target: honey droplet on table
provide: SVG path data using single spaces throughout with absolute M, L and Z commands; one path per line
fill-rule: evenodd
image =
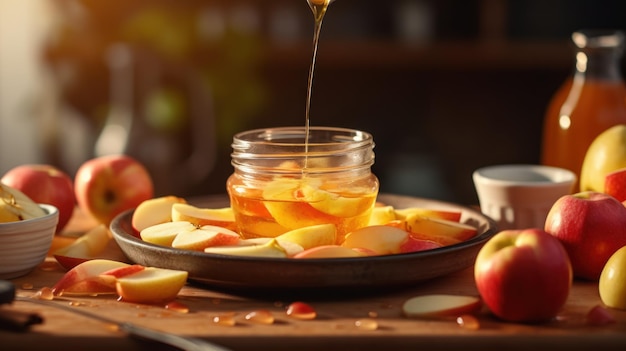
M 465 329 L 474 330 L 478 330 L 480 327 L 480 323 L 476 317 L 472 315 L 466 314 L 467 315 L 462 315 L 458 317 L 457 317 L 456 321 L 459 326 Z
M 49 300 L 49 301 L 54 299 L 54 293 L 52 289 L 48 287 L 44 287 L 37 291 L 35 297 L 41 300 Z
M 176 301 L 173 301 L 168 303 L 164 306 L 165 308 L 166 309 L 182 313 L 188 313 L 189 311 L 189 307 L 181 303 Z
M 257 310 L 249 313 L 245 316 L 245 319 L 252 322 L 262 324 L 273 324 L 275 319 L 271 311 L 267 310 Z
M 315 310 L 309 305 L 305 303 L 301 302 L 295 302 L 290 304 L 287 308 L 286 313 L 289 316 L 293 318 L 305 320 L 310 320 L 315 319 L 317 315 Z
M 235 313 L 231 312 L 228 313 L 223 313 L 213 317 L 213 323 L 223 326 L 236 326 Z
M 360 319 L 356 321 L 355 320 L 355 325 L 358 329 L 363 330 L 377 330 L 378 328 L 378 323 L 375 319 L 371 318 L 363 318 L 365 319 Z

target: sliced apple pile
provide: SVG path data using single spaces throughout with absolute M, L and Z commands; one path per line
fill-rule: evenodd
M 111 260 L 95 259 L 81 263 L 64 274 L 52 289 L 55 296 L 89 296 L 107 294 L 117 294 L 122 301 L 149 304 L 164 303 L 174 300 L 186 282 L 188 275 L 187 271 L 182 271 L 128 264 Z
M 104 251 L 111 239 L 111 235 L 105 224 L 100 224 L 90 230 L 78 238 L 70 244 L 55 251 L 52 254 L 59 264 L 66 269 L 71 269 L 77 265 L 89 260 L 95 259 Z
M 479 311 L 482 305 L 480 298 L 475 296 L 440 294 L 433 294 L 431 295 L 422 295 L 411 298 L 405 301 L 402 307 L 403 313 L 408 317 L 418 318 L 422 317 L 426 318 L 431 317 L 453 317 L 462 315 L 475 313 Z
M 397 209 L 380 203 L 373 207 L 368 225 L 363 226 L 340 237 L 337 222 L 339 217 L 355 216 L 357 212 L 367 211 L 375 203 L 366 198 L 339 196 L 323 189 L 321 182 L 311 179 L 281 179 L 270 183 L 263 191 L 264 198 L 277 201 L 267 201 L 263 206 L 283 230 L 270 238 L 243 238 L 237 232 L 237 222 L 231 207 L 217 208 L 206 208 L 198 207 L 172 197 L 166 197 L 152 203 L 158 211 L 136 211 L 132 218 L 135 223 L 156 223 L 142 229 L 139 235 L 143 240 L 158 245 L 217 254 L 265 257 L 307 258 L 354 257 L 407 253 L 434 249 L 468 240 L 477 234 L 477 228 L 461 222 L 462 211 L 415 207 Z M 170 213 L 169 221 L 165 219 L 168 209 Z M 260 225 L 269 222 L 259 221 Z

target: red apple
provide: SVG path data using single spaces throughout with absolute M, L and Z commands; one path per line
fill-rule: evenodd
M 515 322 L 542 322 L 555 317 L 567 300 L 573 279 L 572 269 L 567 253 L 559 240 L 542 230 L 537 228 L 519 230 L 507 230 L 500 232 L 486 242 L 479 252 L 475 264 L 474 271 L 476 286 L 484 302 L 495 315 L 503 320 Z
M 108 225 L 115 216 L 128 209 L 135 208 L 145 201 L 154 197 L 153 181 L 146 168 L 138 161 L 128 156 L 122 155 L 109 155 L 95 158 L 87 161 L 81 165 L 76 174 L 74 186 L 76 198 L 80 208 L 92 216 L 101 223 Z
M 74 194 L 73 184 L 70 176 L 61 170 L 51 165 L 43 164 L 27 164 L 13 168 L 4 174 L 0 182 L 19 190 L 31 198 L 34 202 L 49 204 L 55 206 L 59 211 L 59 219 L 56 232 L 60 232 L 63 229 L 72 217 L 76 202 Z
M 604 190 L 603 192 L 614 197 L 621 202 L 626 201 L 626 168 L 621 168 L 607 174 L 605 177 Z
M 624 232 L 626 225 L 626 208 L 620 201 L 609 195 L 597 192 L 581 192 L 563 196 L 554 203 L 547 216 L 545 226 L 545 230 L 560 240 L 568 253 L 572 264 L 574 275 L 579 278 L 597 281 L 605 264 L 613 253 L 626 244 L 626 236 Z

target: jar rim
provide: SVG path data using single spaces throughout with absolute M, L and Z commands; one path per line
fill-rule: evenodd
M 305 144 L 305 136 L 306 128 L 303 126 L 289 126 L 287 127 L 275 127 L 254 129 L 235 134 L 233 138 L 233 149 L 239 144 L 249 144 L 260 143 L 268 145 L 301 146 Z M 312 145 L 352 144 L 362 142 L 369 143 L 373 141 L 373 136 L 367 132 L 355 129 L 337 127 L 311 126 L 309 129 L 309 144 Z

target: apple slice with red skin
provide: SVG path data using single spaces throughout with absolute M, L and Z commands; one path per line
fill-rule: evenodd
M 144 270 L 117 278 L 115 284 L 115 290 L 120 297 L 120 301 L 144 304 L 153 304 L 166 303 L 175 300 L 183 286 L 187 283 L 188 272 L 184 271 L 152 267 L 146 267 Z
M 118 277 L 136 272 L 144 268 L 138 265 L 131 265 L 117 261 L 102 259 L 93 259 L 80 264 L 71 269 L 62 276 L 52 288 L 54 294 L 58 296 L 63 294 L 82 295 L 106 294 L 115 293 L 115 281 Z
M 402 307 L 403 313 L 408 317 L 445 317 L 456 316 L 475 313 L 479 311 L 482 305 L 481 299 L 476 296 L 455 295 L 443 294 L 434 294 L 430 295 L 422 295 L 411 298 L 405 301 Z
M 140 238 L 145 241 L 156 245 L 165 246 L 172 246 L 172 244 L 177 235 L 182 232 L 194 231 L 198 228 L 191 223 L 186 221 L 176 221 L 174 222 L 167 222 L 151 226 L 146 228 L 140 232 Z
M 385 225 L 375 225 L 360 228 L 347 234 L 344 241 L 341 246 L 355 249 L 360 248 L 370 250 L 378 255 L 396 254 L 401 252 L 401 247 L 409 238 L 409 233 L 401 229 Z
M 240 241 L 240 236 L 238 233 L 222 227 L 208 225 L 203 226 L 189 231 L 180 231 L 173 240 L 171 246 L 175 248 L 196 251 L 203 251 L 207 248 L 211 247 L 220 246 L 236 245 Z
M 405 253 L 416 252 L 434 249 L 442 247 L 443 245 L 437 242 L 429 240 L 418 239 L 409 234 L 407 241 L 401 245 L 400 250 L 401 253 Z

